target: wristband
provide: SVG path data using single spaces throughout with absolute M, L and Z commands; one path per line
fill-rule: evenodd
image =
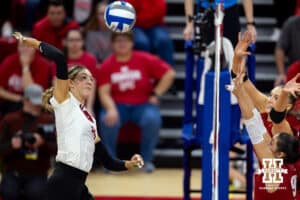
M 188 22 L 190 22 L 194 21 L 194 17 L 192 15 L 188 15 L 187 18 L 188 18 Z
M 247 22 L 246 25 L 251 25 L 255 26 L 257 24 L 253 21 L 251 22 Z

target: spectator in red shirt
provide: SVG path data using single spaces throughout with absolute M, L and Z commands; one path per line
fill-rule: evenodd
M 174 60 L 173 56 L 174 50 L 173 43 L 168 32 L 167 31 L 164 25 L 164 18 L 166 14 L 167 10 L 167 5 L 165 0 L 125 0 L 132 4 L 136 11 L 137 16 L 137 20 L 135 26 L 133 30 L 134 34 L 134 43 L 136 49 L 151 52 L 156 54 L 165 61 L 172 66 L 174 66 Z
M 168 64 L 157 57 L 145 52 L 136 51 L 132 51 L 133 45 L 133 35 L 130 33 L 112 33 L 113 54 L 103 62 L 98 72 L 98 88 L 100 100 L 104 108 L 99 117 L 101 126 L 100 125 L 101 136 L 103 141 L 111 155 L 116 156 L 116 148 L 118 133 L 120 128 L 125 122 L 130 121 L 134 122 L 140 127 L 142 135 L 141 144 L 141 154 L 145 161 L 144 171 L 148 172 L 152 172 L 155 168 L 152 162 L 153 158 L 153 151 L 157 143 L 161 124 L 161 118 L 158 105 L 159 102 L 158 97 L 168 90 L 172 83 L 175 76 L 175 73 Z
M 0 92 L 1 110 L 2 114 L 19 109 L 21 106 L 23 90 L 25 87 L 33 83 L 36 83 L 43 87 L 44 89 L 49 87 L 51 83 L 51 75 L 50 66 L 49 62 L 38 54 L 36 54 L 36 51 L 32 48 L 27 47 L 19 43 L 18 48 L 18 52 L 10 55 L 1 63 L 0 70 Z
M 80 30 L 78 29 L 73 29 L 68 32 L 66 37 L 65 40 L 65 51 L 67 59 L 67 63 L 69 67 L 71 67 L 75 65 L 82 65 L 86 67 L 91 73 L 94 77 L 95 79 L 96 75 L 96 67 L 97 63 L 96 59 L 93 55 L 89 53 L 84 50 L 84 39 L 82 34 Z M 92 113 L 94 113 L 93 110 L 93 106 L 95 101 L 96 85 L 94 84 L 92 95 L 87 99 L 86 106 L 88 110 Z
M 67 18 L 66 15 L 64 6 L 61 0 L 50 0 L 47 12 L 47 16 L 46 16 L 35 24 L 33 30 L 33 36 L 38 39 L 46 42 L 53 45 L 58 48 L 62 50 L 62 43 L 68 31 L 71 29 L 79 28 L 79 27 L 78 23 L 74 21 Z

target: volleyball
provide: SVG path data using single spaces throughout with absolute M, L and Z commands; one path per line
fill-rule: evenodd
M 135 23 L 136 19 L 136 13 L 134 8 L 130 3 L 123 1 L 115 1 L 108 5 L 105 10 L 104 17 L 106 25 L 111 31 L 116 32 L 126 32 L 130 31 L 133 27 Z

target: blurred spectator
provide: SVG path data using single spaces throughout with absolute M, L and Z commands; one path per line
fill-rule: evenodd
M 300 32 L 300 16 L 292 16 L 284 23 L 280 37 L 276 45 L 275 52 L 275 56 L 276 64 L 278 71 L 278 76 L 275 82 L 275 86 L 282 84 L 286 81 L 285 62 L 287 59 L 287 65 L 289 65 L 295 62 L 296 61 L 300 60 L 300 36 L 299 38 Z
M 92 10 L 93 0 L 74 0 L 74 11 L 73 16 L 74 20 L 78 22 L 80 24 L 84 24 L 88 19 Z
M 125 0 L 130 3 L 134 6 L 137 15 L 137 19 L 134 29 L 133 27 L 135 49 L 151 52 L 156 54 L 165 61 L 172 66 L 174 66 L 174 60 L 173 56 L 174 50 L 173 43 L 167 30 L 164 24 L 164 18 L 166 14 L 167 10 L 167 5 L 165 0 Z
M 17 42 L 12 35 L 13 29 L 12 24 L 8 21 L 6 21 L 3 25 L 1 29 L 0 46 L 0 64 L 4 58 L 10 54 L 16 51 L 17 49 Z
M 82 34 L 80 30 L 78 29 L 73 29 L 68 32 L 66 37 L 65 40 L 65 50 L 67 61 L 68 66 L 71 67 L 75 65 L 82 65 L 86 67 L 87 67 L 94 77 L 96 77 L 96 71 L 97 71 L 96 67 L 97 63 L 96 59 L 93 55 L 89 53 L 84 50 L 84 39 Z M 95 82 L 94 84 L 93 90 L 92 94 L 94 94 L 88 98 L 86 104 L 87 108 L 90 113 L 94 113 L 93 110 L 93 106 L 95 101 L 96 87 Z
M 43 87 L 44 89 L 49 87 L 51 83 L 51 74 L 50 65 L 48 61 L 40 56 L 33 48 L 26 47 L 20 43 L 18 46 L 18 52 L 11 55 L 4 59 L 0 67 L 0 98 L 1 110 L 2 114 L 19 109 L 21 106 L 23 89 L 27 86 L 33 83 L 36 83 Z
M 229 39 L 234 47 L 237 43 L 237 36 L 240 31 L 239 11 L 238 2 L 237 0 L 224 0 L 224 7 L 223 32 L 223 36 Z M 216 1 L 202 0 L 204 1 L 184 0 L 185 6 L 186 25 L 183 34 L 185 40 L 192 40 L 194 37 L 194 6 L 195 2 L 199 2 L 199 10 L 196 10 L 196 12 L 202 12 L 206 9 L 210 9 L 214 10 L 216 5 Z M 246 19 L 247 30 L 251 33 L 254 43 L 256 40 L 256 32 L 255 23 L 253 15 L 253 0 L 243 0 L 243 6 Z M 204 41 L 208 44 L 215 39 L 214 29 L 213 12 L 210 12 L 207 19 L 209 24 L 204 28 L 208 28 L 204 32 L 206 35 L 207 41 Z
M 274 16 L 275 14 L 276 20 L 276 26 L 271 36 L 271 40 L 273 41 L 277 41 L 279 39 L 280 35 L 281 29 L 284 23 L 289 17 L 294 15 L 296 4 L 296 0 L 289 0 L 289 2 L 288 3 L 284 1 L 280 0 L 273 0 Z
M 35 24 L 33 30 L 33 36 L 38 39 L 53 45 L 58 48 L 62 49 L 62 43 L 67 33 L 70 29 L 74 29 L 79 28 L 79 26 L 76 21 L 71 20 L 66 17 L 65 9 L 63 4 L 62 1 L 58 0 L 50 0 L 48 7 L 47 14 L 47 16 L 42 19 Z
M 33 84 L 25 88 L 23 104 L 23 108 L 15 112 L 7 114 L 0 122 L 0 153 L 3 169 L 1 184 L 1 191 L 3 200 L 14 200 L 18 199 L 41 200 L 45 198 L 47 175 L 50 165 L 50 157 L 56 153 L 56 147 L 54 129 L 54 121 L 53 116 L 42 111 L 41 101 L 42 89 L 39 85 Z
M 111 35 L 111 31 L 106 27 L 104 19 L 104 12 L 107 5 L 107 1 L 103 1 L 99 3 L 98 3 L 92 15 L 85 28 L 86 40 L 86 50 L 96 56 L 97 59 L 99 63 L 103 61 L 106 58 L 112 53 L 111 40 L 110 41 Z
M 97 3 L 101 1 L 102 0 L 66 0 L 68 1 L 63 1 L 64 7 L 65 5 L 66 14 L 68 17 L 73 19 L 81 25 L 85 25 L 85 24 L 89 18 Z
M 126 33 L 112 33 L 113 54 L 103 62 L 98 72 L 98 85 L 99 97 L 104 109 L 99 115 L 101 137 L 110 154 L 116 157 L 116 153 L 117 139 L 120 127 L 127 121 L 133 122 L 139 126 L 142 134 L 141 139 L 141 154 L 145 162 L 144 171 L 148 172 L 152 172 L 155 168 L 152 162 L 154 149 L 158 141 L 161 124 L 161 118 L 158 105 L 159 103 L 158 97 L 162 95 L 171 85 L 175 76 L 175 73 L 168 64 L 157 57 L 145 52 L 133 51 L 133 36 L 131 32 Z

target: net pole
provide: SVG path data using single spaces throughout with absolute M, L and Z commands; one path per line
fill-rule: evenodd
M 219 97 L 220 91 L 220 84 L 221 54 L 222 26 L 224 14 L 223 11 L 223 0 L 217 2 L 215 12 L 215 18 L 214 22 L 215 26 L 215 68 L 214 84 L 213 113 L 213 126 L 211 137 L 213 146 L 212 149 L 212 167 L 213 165 L 212 172 L 212 200 L 218 200 L 219 194 L 219 137 L 220 129 L 219 131 L 220 125 L 219 117 L 220 107 L 220 101 Z

